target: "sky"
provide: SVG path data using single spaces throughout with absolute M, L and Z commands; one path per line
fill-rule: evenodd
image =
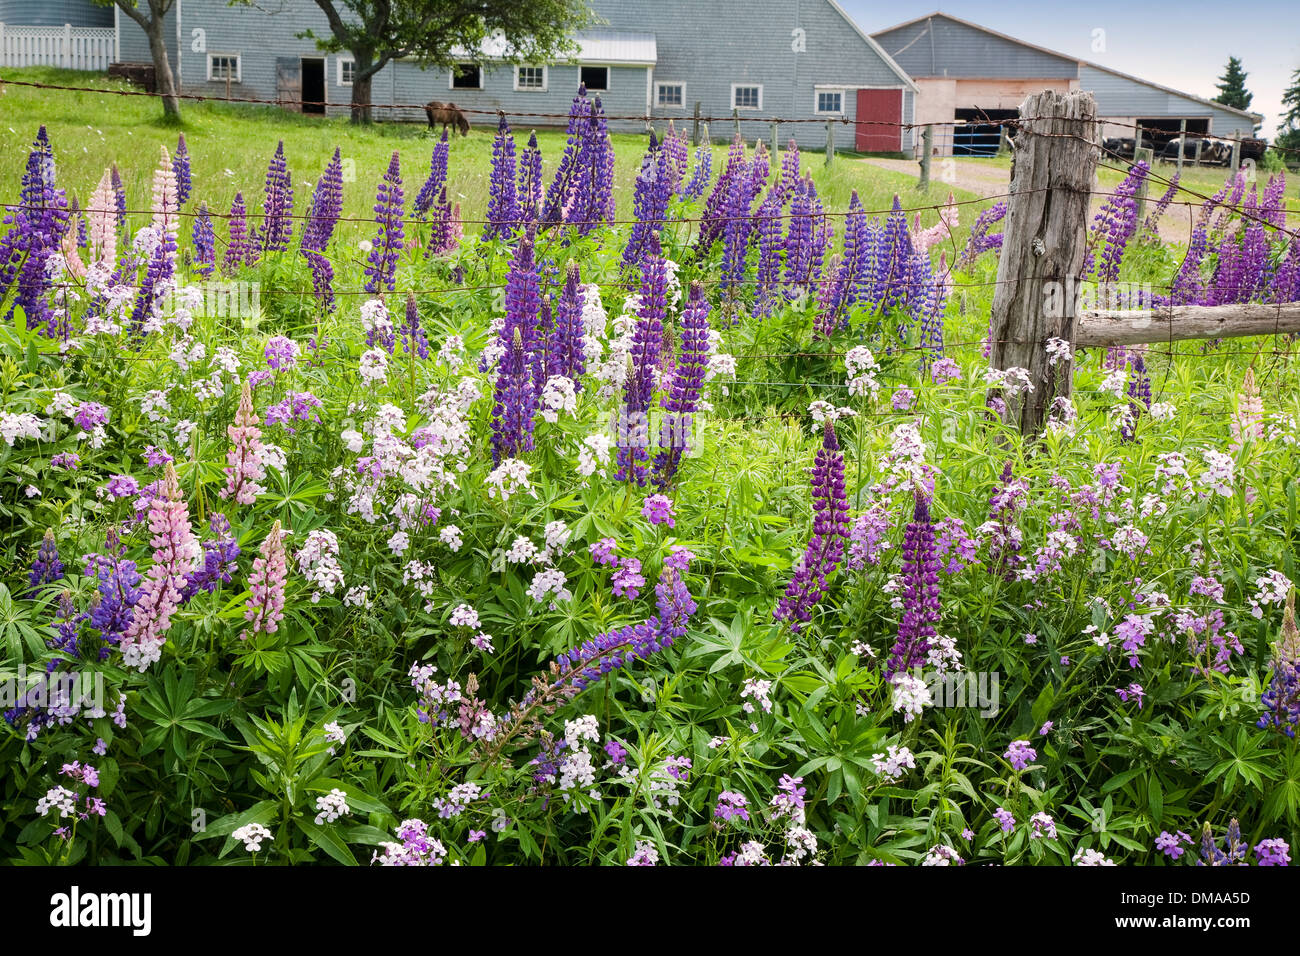
M 864 0 L 838 0 L 865 32 L 872 33 L 938 10 L 1043 47 L 1209 99 L 1219 94 L 1215 86 L 1231 54 L 1242 60 L 1247 90 L 1254 95 L 1249 110 L 1264 114 L 1263 136 L 1273 138 L 1282 113 L 1281 98 L 1294 70 L 1300 67 L 1300 23 L 1294 0 L 1242 0 L 1229 4 L 1199 0 L 1148 2 L 1141 0 L 1089 0 L 1083 3 L 1041 2 L 1035 3 L 976 0 L 947 2 L 899 0 L 886 4 Z M 1101 30 L 1104 49 L 1094 49 L 1095 30 Z

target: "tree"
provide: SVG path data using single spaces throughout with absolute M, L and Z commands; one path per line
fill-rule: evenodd
M 458 58 L 473 57 L 487 39 L 499 40 L 503 62 L 513 63 L 548 60 L 574 49 L 571 33 L 592 19 L 584 0 L 314 0 L 327 18 L 331 36 L 321 37 L 308 30 L 299 36 L 315 40 L 317 47 L 326 52 L 350 51 L 355 60 L 350 113 L 353 123 L 368 123 L 371 118 L 371 94 L 373 77 L 386 65 L 396 59 L 413 58 L 423 67 L 453 67 Z
M 1293 71 L 1291 83 L 1285 91 L 1282 98 L 1282 104 L 1285 110 L 1275 141 L 1275 146 L 1284 151 L 1282 157 L 1284 161 L 1294 162 L 1300 150 L 1300 68 Z
M 155 88 L 161 95 L 165 117 L 179 122 L 180 111 L 174 75 L 169 63 L 164 26 L 164 19 L 174 5 L 175 0 L 144 0 L 148 10 L 148 16 L 137 7 L 137 0 L 94 0 L 98 5 L 115 6 L 140 26 L 148 40 L 155 73 Z
M 1215 97 L 1213 101 L 1240 110 L 1247 110 L 1253 98 L 1252 94 L 1245 89 L 1245 80 L 1248 74 L 1242 70 L 1242 64 L 1239 58 L 1230 55 L 1224 76 L 1220 76 L 1217 87 L 1220 91 L 1219 95 Z

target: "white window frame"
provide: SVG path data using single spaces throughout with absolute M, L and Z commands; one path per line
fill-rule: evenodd
M 741 82 L 743 83 L 731 83 L 731 96 L 730 101 L 732 110 L 762 110 L 763 98 L 763 85 L 758 83 Z M 752 89 L 757 89 L 758 93 L 758 102 L 756 106 L 738 106 L 736 94 L 739 88 Z
M 549 71 L 547 66 L 543 64 L 523 64 L 513 67 L 514 81 L 513 88 L 515 92 L 538 93 L 547 92 L 549 87 Z M 521 68 L 540 69 L 542 77 L 541 86 L 520 86 L 520 72 Z
M 606 86 L 602 89 L 593 90 L 597 93 L 604 93 L 612 90 L 612 67 L 607 64 L 579 63 L 579 78 L 581 83 L 582 69 L 604 69 L 606 73 Z
M 459 90 L 463 91 L 477 89 L 482 90 L 485 86 L 485 71 L 484 65 L 470 62 L 466 62 L 462 64 L 456 64 L 448 70 L 448 90 Z M 476 66 L 479 70 L 477 87 L 456 87 L 454 84 L 456 76 L 456 66 L 460 65 Z
M 214 58 L 234 59 L 235 72 L 230 81 L 234 83 L 242 82 L 242 55 L 237 52 L 212 51 L 207 54 L 207 81 L 212 82 L 225 82 L 226 76 L 214 76 L 213 69 Z
M 347 56 L 340 56 L 336 58 L 336 85 L 340 87 L 349 87 L 353 85 L 353 80 L 344 80 L 344 64 L 353 64 L 353 74 L 355 78 L 355 61 L 353 57 Z
M 685 110 L 687 101 L 686 94 L 686 83 L 669 81 L 668 82 L 656 80 L 655 93 L 655 107 L 659 109 L 678 109 Z M 679 87 L 681 91 L 681 104 L 673 104 L 663 103 L 660 99 L 660 90 L 664 87 Z
M 845 115 L 845 100 L 847 93 L 846 88 L 834 87 L 816 87 L 814 91 L 814 102 L 813 106 L 815 115 L 841 116 Z M 824 94 L 840 94 L 840 110 L 820 110 L 820 97 Z

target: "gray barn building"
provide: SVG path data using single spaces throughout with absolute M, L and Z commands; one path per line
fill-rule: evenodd
M 1103 138 L 1133 136 L 1135 124 L 1154 131 L 1157 146 L 1176 135 L 1183 120 L 1189 133 L 1226 137 L 1251 135 L 1263 116 L 1229 107 L 1038 46 L 938 11 L 874 33 L 873 37 L 917 84 L 916 123 L 965 124 L 936 127 L 936 148 L 940 155 L 986 152 L 996 147 L 998 126 L 980 121 L 1013 119 L 1026 95 L 1046 89 L 1092 91 L 1096 97 L 1099 116 L 1108 122 L 1103 126 Z
M 490 125 L 497 110 L 505 111 L 517 127 L 561 125 L 580 82 L 601 96 L 613 129 L 627 131 L 691 120 L 697 102 L 716 139 L 730 138 L 735 113 L 748 140 L 769 136 L 771 118 L 794 119 L 779 134 L 783 141 L 792 134 L 807 147 L 822 147 L 830 119 L 837 148 L 876 152 L 912 152 L 918 145 L 908 124 L 937 123 L 936 153 L 981 153 L 995 148 L 999 127 L 993 121 L 1014 117 L 1025 96 L 1046 88 L 1094 91 L 1107 136 L 1131 135 L 1135 123 L 1173 136 L 1183 120 L 1191 133 L 1220 136 L 1249 135 L 1263 118 L 1060 53 L 936 11 L 868 36 L 834 0 L 590 0 L 603 25 L 579 33 L 575 58 L 561 62 L 509 65 L 492 43 L 470 53 L 453 69 L 425 70 L 412 60 L 388 64 L 374 79 L 371 99 L 377 119 L 420 120 L 427 100 L 451 101 L 469 110 L 472 123 Z M 342 114 L 350 109 L 351 56 L 321 53 L 301 32 L 328 33 L 325 17 L 313 0 L 280 0 L 232 7 L 226 0 L 176 0 L 165 26 L 169 55 L 183 92 L 269 101 L 300 111 Z M 102 70 L 109 62 L 150 63 L 145 34 L 127 15 L 83 0 L 0 0 L 0 67 L 43 63 Z

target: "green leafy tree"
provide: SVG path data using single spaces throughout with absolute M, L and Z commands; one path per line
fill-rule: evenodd
M 164 20 L 175 4 L 174 0 L 93 0 L 99 6 L 115 6 L 140 27 L 147 37 L 155 73 L 155 89 L 161 96 L 165 118 L 180 121 L 180 108 L 175 79 L 168 57 Z
M 1282 150 L 1282 157 L 1284 161 L 1294 162 L 1300 159 L 1300 68 L 1293 71 L 1291 83 L 1285 91 L 1282 98 L 1282 104 L 1285 110 L 1275 141 L 1275 146 Z
M 372 79 L 385 65 L 397 59 L 412 58 L 425 67 L 450 67 L 468 51 L 477 51 L 489 38 L 500 43 L 503 61 L 513 63 L 551 59 L 573 51 L 572 32 L 592 19 L 583 0 L 366 0 L 314 0 L 327 19 L 330 35 L 322 37 L 307 29 L 301 36 L 315 40 L 319 49 L 326 52 L 351 52 L 355 62 L 350 114 L 354 123 L 370 122 Z
M 1248 109 L 1254 96 L 1245 89 L 1245 81 L 1248 74 L 1242 69 L 1242 64 L 1239 58 L 1230 56 L 1224 75 L 1220 77 L 1217 87 L 1220 91 L 1219 95 L 1215 97 L 1214 101 L 1230 107 L 1242 110 Z

